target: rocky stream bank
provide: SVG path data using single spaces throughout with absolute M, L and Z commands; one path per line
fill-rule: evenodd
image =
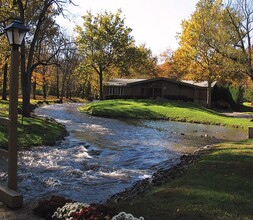
M 182 155 L 180 159 L 180 162 L 174 166 L 168 169 L 161 169 L 154 173 L 151 178 L 149 178 L 136 182 L 132 187 L 125 189 L 125 191 L 118 193 L 114 195 L 106 201 L 106 204 L 109 204 L 116 203 L 123 200 L 127 201 L 137 197 L 143 194 L 152 188 L 160 185 L 164 183 L 167 183 L 178 177 L 182 176 L 187 170 L 188 166 L 192 165 L 193 164 L 197 161 L 199 160 L 205 155 L 210 152 L 215 147 L 212 145 L 207 145 L 198 149 L 192 153 Z

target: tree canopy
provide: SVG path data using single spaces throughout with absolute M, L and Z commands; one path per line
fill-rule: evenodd
M 121 18 L 121 12 L 120 10 L 115 14 L 107 11 L 94 15 L 89 11 L 83 18 L 83 27 L 77 25 L 76 30 L 78 34 L 76 40 L 80 53 L 83 58 L 83 62 L 92 67 L 99 76 L 100 88 L 100 99 L 103 99 L 103 78 L 105 73 L 111 68 L 117 68 L 120 73 L 127 74 L 131 68 L 140 68 L 145 65 L 147 70 L 148 66 L 152 70 L 156 60 L 152 58 L 151 51 L 142 46 L 138 48 L 135 44 L 134 38 L 131 34 L 132 29 L 124 25 L 124 18 Z
M 207 80 L 210 86 L 213 81 L 227 82 L 243 79 L 242 74 L 245 70 L 245 65 L 248 65 L 247 59 L 250 59 L 250 55 L 246 60 L 245 55 L 238 47 L 238 42 L 241 46 L 242 42 L 238 36 L 238 30 L 235 29 L 232 20 L 241 21 L 240 13 L 229 7 L 224 5 L 222 0 L 210 1 L 212 0 L 200 0 L 196 6 L 196 9 L 191 18 L 182 22 L 182 32 L 179 36 L 180 42 L 180 47 L 175 52 L 173 56 L 174 66 L 174 70 L 178 71 L 181 77 L 182 77 L 198 81 Z M 210 95 L 208 99 L 209 100 L 208 104 L 211 105 Z M 245 72 L 249 74 L 249 70 Z
M 60 43 L 54 44 L 56 39 L 55 37 L 60 35 L 59 32 L 60 29 L 55 20 L 55 16 L 56 16 L 63 12 L 63 5 L 67 3 L 71 3 L 71 0 L 19 0 L 14 1 L 8 0 L 1 1 L 0 18 L 0 22 L 2 27 L 7 26 L 5 25 L 15 19 L 21 20 L 25 25 L 29 26 L 30 30 L 27 35 L 26 44 L 24 42 L 21 46 L 21 82 L 23 102 L 22 103 L 22 110 L 23 116 L 30 116 L 30 100 L 31 88 L 32 74 L 36 67 L 40 65 L 45 65 L 49 64 L 52 60 L 56 52 L 59 51 L 56 47 L 61 47 Z M 51 46 L 47 48 L 48 52 L 47 56 L 42 52 L 50 44 Z M 42 46 L 44 49 L 42 51 Z
M 21 84 L 23 100 L 22 112 L 24 116 L 30 116 L 30 102 L 31 88 L 35 97 L 38 92 L 45 97 L 49 93 L 61 98 L 75 95 L 88 98 L 103 98 L 103 81 L 117 77 L 138 78 L 168 77 L 190 79 L 198 81 L 206 80 L 210 83 L 215 80 L 227 84 L 234 83 L 244 85 L 248 77 L 253 79 L 252 43 L 253 4 L 251 0 L 199 0 L 195 11 L 188 20 L 182 21 L 182 33 L 178 35 L 179 47 L 176 51 L 168 50 L 164 52 L 158 66 L 156 58 L 145 44 L 137 45 L 132 34 L 132 28 L 125 26 L 125 19 L 120 10 L 115 13 L 106 11 L 96 14 L 88 12 L 83 16 L 83 24 L 76 27 L 77 36 L 74 40 L 67 36 L 55 20 L 56 16 L 64 13 L 64 8 L 72 0 L 2 0 L 0 11 L 0 28 L 4 27 L 14 19 L 18 18 L 31 28 L 21 48 Z M 2 90 L 2 97 L 6 100 L 8 92 L 8 70 L 10 49 L 5 37 L 1 36 L 0 66 L 4 73 L 0 75 Z

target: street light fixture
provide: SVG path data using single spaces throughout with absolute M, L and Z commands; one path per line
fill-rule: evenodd
M 18 116 L 18 99 L 19 65 L 19 55 L 18 50 L 22 43 L 24 39 L 26 33 L 29 29 L 20 21 L 15 20 L 5 28 L 5 32 L 7 36 L 9 43 L 12 46 L 11 57 L 10 86 L 9 99 L 9 118 L 5 120 L 8 127 L 8 150 L 5 155 L 8 159 L 8 189 L 1 188 L 0 192 L 1 198 L 5 203 L 11 207 L 16 208 L 22 206 L 23 198 L 21 194 L 17 192 L 17 146 L 18 140 L 17 136 Z
M 29 30 L 21 21 L 15 20 L 14 19 L 13 23 L 12 23 L 5 28 L 6 35 L 9 43 L 12 46 L 20 46 L 22 43 L 25 36 L 25 35 Z

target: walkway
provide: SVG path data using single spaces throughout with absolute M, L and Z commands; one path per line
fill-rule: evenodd
M 253 118 L 253 114 L 252 113 L 240 112 L 223 112 L 225 113 L 221 113 L 227 116 L 239 118 Z
M 34 215 L 33 216 L 32 209 L 33 209 L 32 204 L 24 204 L 24 206 L 22 208 L 18 209 L 11 209 L 7 207 L 7 206 L 0 202 L 0 219 L 3 220 L 42 220 L 43 218 L 38 217 Z

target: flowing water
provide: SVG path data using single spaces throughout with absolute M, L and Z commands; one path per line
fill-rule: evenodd
M 57 146 L 50 147 L 46 146 L 36 147 L 30 150 L 23 150 L 19 152 L 18 173 L 18 186 L 26 201 L 30 201 L 36 199 L 55 194 L 64 196 L 71 199 L 87 203 L 104 201 L 112 195 L 121 191 L 130 186 L 137 181 L 149 177 L 156 171 L 161 168 L 168 168 L 178 163 L 182 154 L 187 152 L 191 152 L 202 146 L 229 140 L 236 140 L 245 139 L 246 135 L 245 131 L 215 126 L 211 126 L 163 121 L 137 120 L 128 120 L 124 121 L 113 119 L 94 117 L 79 113 L 77 109 L 81 104 L 57 104 L 53 105 L 47 105 L 35 110 L 35 114 L 52 118 L 65 125 L 70 135 Z M 7 182 L 6 167 L 6 161 L 0 158 L 0 178 L 1 182 Z

